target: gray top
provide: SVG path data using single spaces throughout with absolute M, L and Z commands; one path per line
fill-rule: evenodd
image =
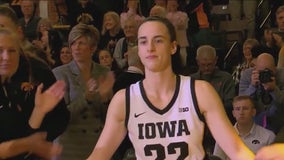
M 102 114 L 102 110 L 106 110 L 106 105 L 100 102 L 99 96 L 94 97 L 93 103 L 88 103 L 85 98 L 86 82 L 82 79 L 80 71 L 75 61 L 73 60 L 68 64 L 62 65 L 52 70 L 58 80 L 65 80 L 67 85 L 66 87 L 67 91 L 64 97 L 66 102 L 67 106 L 71 113 L 71 120 L 67 129 L 64 133 L 60 136 L 59 141 L 64 147 L 62 155 L 60 159 L 62 160 L 66 159 L 71 160 L 86 159 L 91 152 L 96 142 L 103 127 L 103 122 L 101 118 Z M 105 75 L 110 70 L 105 67 L 93 62 L 91 74 L 92 78 L 97 79 L 101 76 Z

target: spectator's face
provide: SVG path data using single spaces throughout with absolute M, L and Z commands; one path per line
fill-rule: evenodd
M 11 77 L 17 71 L 19 63 L 19 49 L 17 45 L 15 43 L 15 39 L 11 37 L 13 36 L 3 34 L 1 35 L 0 36 L 0 73 L 1 81 L 3 82 Z
M 76 62 L 90 62 L 88 61 L 92 60 L 92 56 L 96 48 L 95 47 L 91 47 L 86 37 L 80 37 L 74 41 L 71 45 L 71 52 L 73 57 Z
M 41 23 L 43 24 L 39 24 L 39 32 L 41 32 L 41 33 L 45 31 L 50 30 L 50 25 L 45 23 Z
M 284 11 L 280 12 L 277 16 L 276 14 L 276 21 L 279 29 L 283 31 L 284 31 Z
M 251 60 L 252 58 L 252 52 L 251 54 L 252 45 L 248 44 L 247 44 L 243 46 L 243 53 L 246 60 Z
M 34 5 L 32 1 L 22 1 L 21 4 L 21 9 L 23 13 L 24 16 L 31 17 L 33 14 L 34 9 Z
M 70 50 L 69 47 L 63 47 L 60 52 L 60 59 L 62 63 L 62 64 L 66 64 L 72 61 L 73 58 Z
M 252 103 L 248 100 L 241 100 L 234 102 L 233 107 L 233 115 L 237 122 L 241 124 L 246 124 L 253 121 L 252 117 L 256 114 L 256 110 L 254 108 Z
M 124 31 L 125 37 L 131 38 L 134 37 L 138 36 L 137 35 L 137 25 L 135 21 L 133 20 L 134 21 L 130 21 L 126 22 L 125 26 L 124 27 Z
M 110 52 L 103 50 L 99 52 L 99 63 L 104 66 L 109 67 L 113 66 L 112 65 L 113 59 L 111 56 Z
M 106 16 L 104 20 L 104 23 L 106 30 L 110 30 L 114 28 L 115 26 L 115 22 L 112 16 Z
M 212 74 L 214 71 L 216 67 L 217 58 L 207 58 L 199 57 L 201 58 L 197 58 L 197 63 L 199 67 L 199 71 L 203 74 Z

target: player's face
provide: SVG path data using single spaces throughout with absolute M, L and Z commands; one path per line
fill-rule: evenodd
M 253 121 L 253 116 L 255 115 L 256 111 L 254 108 L 252 103 L 248 100 L 242 100 L 235 102 L 233 105 L 233 115 L 238 123 L 244 123 L 242 124 L 248 123 L 252 121 Z
M 145 67 L 145 69 L 151 70 L 153 72 L 158 72 L 166 69 L 171 67 L 171 55 L 175 53 L 176 51 L 176 42 L 171 42 L 170 37 L 168 30 L 164 24 L 160 22 L 154 21 L 149 21 L 141 25 L 138 31 L 138 53 L 141 60 Z

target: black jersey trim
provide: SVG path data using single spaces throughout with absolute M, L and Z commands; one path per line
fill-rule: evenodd
M 125 105 L 126 109 L 125 107 L 125 114 L 126 112 L 125 117 L 125 125 L 127 129 L 129 119 L 130 109 L 130 87 L 127 87 L 126 90 L 125 94 L 126 100 L 125 102 L 126 106 Z
M 200 120 L 204 122 L 206 125 L 205 120 L 205 119 L 203 115 L 202 115 L 198 105 L 197 100 L 195 86 L 195 79 L 191 77 L 190 80 L 191 81 L 190 84 L 192 99 L 195 110 Z
M 139 82 L 139 85 L 142 97 L 147 105 L 151 109 L 155 112 L 161 115 L 165 114 L 168 110 L 169 111 L 175 102 L 178 96 L 180 88 L 181 79 L 179 75 L 176 75 L 176 85 L 175 92 L 171 100 L 167 106 L 163 109 L 161 110 L 155 107 L 150 101 L 146 95 L 146 94 L 142 81 Z

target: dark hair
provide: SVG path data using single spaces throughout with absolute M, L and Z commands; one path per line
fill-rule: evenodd
M 176 34 L 175 27 L 173 25 L 167 18 L 155 16 L 151 16 L 143 20 L 139 27 L 143 24 L 147 22 L 152 22 L 154 21 L 162 23 L 167 28 L 170 38 L 170 40 L 171 42 L 176 41 Z M 180 48 L 181 47 L 177 46 L 177 50 L 176 53 L 171 56 L 171 60 L 172 68 L 173 72 L 177 74 L 180 74 L 182 70 L 181 60 L 180 53 Z
M 162 17 L 154 16 L 150 16 L 152 17 L 147 17 L 147 18 L 143 20 L 139 27 L 143 24 L 147 22 L 155 21 L 164 24 L 167 29 L 170 36 L 171 43 L 172 42 L 177 40 L 176 37 L 176 33 L 174 25 L 166 18 Z

